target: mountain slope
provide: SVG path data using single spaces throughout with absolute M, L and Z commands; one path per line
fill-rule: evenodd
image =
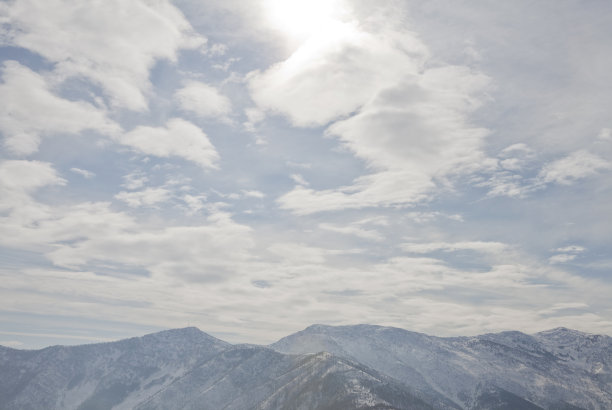
M 0 409 L 107 409 L 120 404 L 119 408 L 133 408 L 132 404 L 145 397 L 149 397 L 189 371 L 198 362 L 207 359 L 228 348 L 229 344 L 206 334 L 194 328 L 188 328 L 161 332 L 138 338 L 133 338 L 111 343 L 95 344 L 69 347 L 55 346 L 36 351 L 23 351 L 12 349 L 0 349 Z
M 395 328 L 365 325 L 335 327 L 315 325 L 287 337 L 268 347 L 249 345 L 232 345 L 192 328 L 171 330 L 116 342 L 68 347 L 57 346 L 35 351 L 23 351 L 0 346 L 0 410 L 37 409 L 99 410 L 106 409 L 233 409 L 237 410 L 308 409 L 406 409 L 591 410 L 612 408 L 612 338 L 560 328 L 531 335 L 515 332 L 506 332 L 469 337 L 439 338 Z
M 271 346 L 280 352 L 297 354 L 326 350 L 362 363 L 432 396 L 442 395 L 448 402 L 437 402 L 435 406 L 443 408 L 451 402 L 462 408 L 474 408 L 479 393 L 477 387 L 484 383 L 496 387 L 499 396 L 510 393 L 544 408 L 552 408 L 568 404 L 585 409 L 612 409 L 612 386 L 610 378 L 612 339 L 606 336 L 590 335 L 565 329 L 559 329 L 530 336 L 519 332 L 504 332 L 473 337 L 439 338 L 395 328 L 365 325 L 331 327 L 320 325 L 315 325 L 280 340 Z
M 0 347 L 0 409 L 83 410 L 124 409 L 316 409 L 431 409 L 429 405 L 412 395 L 409 388 L 362 365 L 324 353 L 312 355 L 286 355 L 265 347 L 255 346 L 234 346 L 210 336 L 194 328 L 187 328 L 162 332 L 116 342 L 69 347 L 56 346 L 36 351 L 24 351 Z
M 174 409 L 297 409 L 431 409 L 431 407 L 410 394 L 405 387 L 367 368 L 326 353 L 303 356 L 284 355 L 267 348 L 249 346 L 230 349 L 216 356 L 211 360 L 195 368 L 189 373 L 138 407 L 139 410 Z

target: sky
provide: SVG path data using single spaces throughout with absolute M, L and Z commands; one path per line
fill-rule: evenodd
M 439 336 L 472 335 L 513 329 L 531 333 L 562 326 L 593 333 L 612 333 L 612 3 L 605 0 L 479 1 L 253 0 L 1 0 L 0 9 L 0 344 L 23 349 L 114 340 L 170 328 L 193 326 L 230 342 L 268 343 L 315 323 L 338 325 L 364 323 L 392 326 Z

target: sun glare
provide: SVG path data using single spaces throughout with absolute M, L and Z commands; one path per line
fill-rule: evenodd
M 339 0 L 265 0 L 264 3 L 269 20 L 274 27 L 282 31 L 287 35 L 301 40 L 321 31 L 327 31 L 331 27 L 339 23 L 343 11 Z

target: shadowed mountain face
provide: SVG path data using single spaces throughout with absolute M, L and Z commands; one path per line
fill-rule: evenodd
M 438 338 L 394 328 L 364 325 L 336 327 L 315 325 L 287 337 L 268 347 L 248 345 L 231 345 L 193 328 L 172 330 L 116 342 L 68 347 L 57 346 L 35 351 L 24 351 L 0 347 L 0 409 L 277 409 L 554 409 L 563 410 L 612 408 L 612 385 L 611 381 L 612 343 L 608 336 L 590 335 L 566 329 L 557 329 L 529 336 L 518 332 L 505 332 L 474 337 Z
M 137 409 L 167 409 L 171 405 L 184 409 L 324 409 L 354 409 L 358 408 L 397 409 L 431 409 L 431 407 L 410 394 L 406 387 L 367 368 L 325 353 L 302 356 L 284 355 L 262 347 L 238 347 L 226 351 L 195 368 L 187 375 L 141 405 Z
M 70 409 L 87 410 L 118 409 L 378 409 L 432 409 L 429 405 L 412 395 L 408 387 L 359 364 L 324 353 L 308 355 L 286 355 L 265 347 L 249 346 L 234 346 L 210 336 L 194 328 L 188 328 L 158 333 L 112 343 L 65 347 L 57 346 L 35 351 L 23 351 L 0 347 L 0 409 Z
M 439 338 L 395 328 L 365 325 L 335 327 L 316 325 L 282 339 L 271 346 L 278 351 L 288 353 L 302 353 L 323 350 L 358 361 L 415 388 L 420 393 L 431 398 L 438 408 L 519 408 L 517 403 L 502 407 L 493 405 L 493 397 L 498 396 L 500 403 L 510 400 L 511 394 L 544 408 L 561 408 L 570 404 L 585 409 L 612 409 L 612 337 L 597 335 L 590 335 L 562 328 L 531 335 L 515 332 L 504 332 L 473 337 Z M 478 387 L 484 384 L 492 387 L 484 391 Z
M 194 365 L 228 348 L 229 344 L 206 334 L 195 328 L 166 331 L 137 338 L 126 339 L 118 342 L 68 347 L 56 346 L 36 351 L 22 351 L 10 349 L 0 350 L 0 409 L 109 409 L 121 404 L 120 408 L 131 408 L 133 403 L 153 395 L 190 370 Z

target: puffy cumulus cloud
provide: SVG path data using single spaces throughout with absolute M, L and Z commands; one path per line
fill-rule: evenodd
M 13 153 L 19 155 L 26 155 L 37 152 L 42 136 L 61 133 L 76 134 L 88 128 L 102 133 L 111 134 L 118 132 L 120 128 L 117 124 L 107 118 L 105 111 L 86 102 L 78 101 L 70 101 L 56 96 L 49 87 L 43 76 L 14 61 L 6 61 L 2 68 L 2 78 L 3 82 L 0 86 L 0 93 L 3 97 L 3 102 L 0 106 L 0 131 L 3 135 L 5 146 Z
M 219 155 L 205 133 L 197 126 L 185 120 L 178 118 L 168 120 L 165 127 L 140 126 L 125 134 L 116 137 L 117 141 L 143 154 L 166 158 L 171 157 L 179 157 L 197 164 L 203 168 L 216 168 Z
M 50 163 L 37 161 L 10 160 L 0 162 L 0 213 L 0 224 L 3 228 L 3 234 L 0 243 L 6 243 L 18 248 L 28 237 L 24 238 L 22 227 L 26 229 L 37 220 L 48 216 L 48 207 L 32 200 L 32 194 L 41 188 L 48 186 L 58 186 L 65 185 L 67 181 L 59 176 Z
M 300 185 L 279 199 L 280 206 L 299 214 L 338 209 L 412 204 L 430 198 L 432 189 L 452 175 L 473 170 L 484 158 L 481 149 L 488 130 L 471 125 L 469 115 L 481 105 L 489 80 L 486 76 L 462 66 L 439 64 L 428 66 L 428 50 L 413 33 L 402 30 L 386 30 L 380 25 L 358 25 L 341 21 L 328 42 L 312 35 L 286 60 L 261 73 L 251 74 L 250 85 L 253 98 L 260 108 L 286 115 L 297 126 L 321 126 L 335 120 L 326 130 L 327 136 L 336 138 L 357 157 L 365 161 L 371 172 L 358 178 L 350 185 L 333 189 L 318 190 Z
M 14 0 L 0 4 L 0 13 L 3 17 L 2 38 L 10 45 L 22 47 L 39 54 L 55 64 L 55 73 L 64 77 L 78 76 L 87 78 L 102 87 L 114 105 L 135 110 L 145 110 L 147 106 L 146 93 L 150 90 L 149 71 L 157 59 L 176 60 L 178 50 L 182 48 L 198 48 L 207 41 L 195 33 L 181 12 L 168 1 L 122 0 L 99 1 L 84 3 L 72 0 Z
M 32 200 L 32 194 L 39 189 L 48 186 L 60 186 L 66 184 L 66 180 L 61 178 L 50 163 L 36 161 L 14 160 L 0 161 L 0 210 L 4 215 L 0 215 L 0 223 L 3 227 L 3 233 L 1 241 L 6 241 L 18 247 L 21 242 L 20 237 L 13 234 L 15 230 L 19 230 L 22 225 L 27 226 L 38 218 L 45 218 L 48 214 L 47 207 Z
M 192 112 L 201 117 L 215 117 L 220 120 L 225 118 L 231 111 L 231 104 L 230 99 L 223 95 L 214 87 L 202 82 L 192 81 L 187 81 L 182 88 L 176 91 L 174 98 L 178 103 L 182 110 Z
M 331 33 L 326 30 L 310 37 L 286 60 L 263 72 L 252 73 L 249 80 L 252 97 L 260 108 L 286 115 L 295 125 L 302 126 L 323 125 L 341 116 L 347 115 L 355 111 L 372 98 L 379 90 L 393 86 L 404 77 L 418 71 L 424 50 L 423 46 L 410 35 L 398 35 L 391 33 L 377 35 L 360 30 L 356 24 L 337 21 L 334 25 Z M 414 58 L 412 54 L 417 54 L 419 58 Z
M 539 182 L 545 184 L 550 183 L 554 183 L 562 185 L 570 185 L 578 180 L 595 175 L 601 171 L 612 169 L 612 163 L 603 159 L 600 157 L 585 150 L 579 150 L 565 157 L 545 165 L 538 175 Z
M 49 185 L 64 185 L 66 181 L 58 175 L 56 171 L 50 163 L 38 161 L 16 160 L 8 160 L 0 162 L 0 186 L 5 194 L 9 192 L 19 192 L 28 193 Z M 2 195 L 6 199 L 9 195 Z
M 334 124 L 326 131 L 331 135 L 338 136 L 357 156 L 366 160 L 373 169 L 407 170 L 431 176 L 442 176 L 454 169 L 467 166 L 473 161 L 482 159 L 480 149 L 487 130 L 470 126 L 467 114 L 480 106 L 479 94 L 484 90 L 489 81 L 487 77 L 459 65 L 428 69 L 418 76 L 406 76 L 392 88 L 384 89 L 355 116 Z

